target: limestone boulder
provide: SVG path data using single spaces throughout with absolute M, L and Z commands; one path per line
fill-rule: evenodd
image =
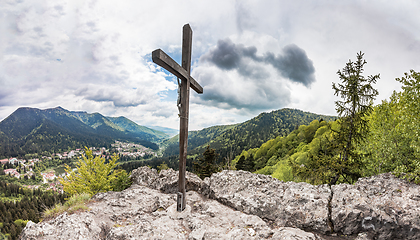
M 278 226 L 306 229 L 323 233 L 327 233 L 331 231 L 328 221 L 328 204 L 331 197 L 331 189 L 326 185 L 315 186 L 305 183 L 283 182 L 266 175 L 254 174 L 242 170 L 238 171 L 224 171 L 214 174 L 210 178 L 206 178 L 203 184 L 202 193 L 209 197 L 235 209 L 245 213 L 255 215 L 267 220 L 272 221 Z
M 172 169 L 163 170 L 159 173 L 154 169 L 144 166 L 144 167 L 139 168 L 132 171 L 131 178 L 133 180 L 133 184 L 136 184 L 149 187 L 154 189 L 159 190 L 165 193 L 178 193 L 178 181 L 179 175 L 178 171 L 175 171 Z M 196 191 L 200 191 L 202 184 L 202 180 L 196 175 L 187 171 L 186 174 L 186 192 L 191 190 Z
M 420 186 L 400 179 L 389 173 L 379 175 L 367 178 L 361 178 L 353 185 L 343 184 L 332 186 L 333 196 L 331 204 L 332 210 L 331 216 L 335 232 L 350 235 L 362 232 L 368 232 L 374 239 L 420 239 Z

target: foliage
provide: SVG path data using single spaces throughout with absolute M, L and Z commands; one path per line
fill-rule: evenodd
M 415 153 L 418 159 L 420 156 L 420 125 L 419 127 L 420 117 L 419 115 L 420 111 L 420 73 L 410 69 L 410 74 L 406 73 L 404 77 L 395 79 L 403 84 L 402 88 L 403 90 L 400 97 L 400 104 L 404 106 L 402 110 L 404 118 L 402 119 L 404 132 L 412 138 L 409 146 L 415 149 Z
M 85 205 L 90 201 L 91 197 L 90 194 L 86 193 L 82 193 L 80 194 L 76 194 L 72 196 L 63 204 L 59 203 L 54 205 L 53 207 L 49 208 L 46 209 L 43 214 L 44 220 L 53 218 L 63 213 L 63 212 L 67 212 L 71 214 L 78 211 L 84 211 L 90 209 Z
M 113 186 L 113 191 L 121 191 L 125 189 L 126 189 L 132 185 L 132 181 L 129 175 L 125 170 L 121 169 L 117 169 L 116 171 L 115 169 L 116 175 L 116 176 L 111 185 Z
M 70 174 L 65 178 L 59 178 L 60 183 L 63 185 L 63 190 L 71 196 L 76 194 L 87 193 L 93 196 L 94 195 L 99 192 L 106 192 L 120 187 L 113 185 L 118 182 L 118 177 L 123 177 L 123 173 L 113 170 L 117 165 L 118 158 L 116 155 L 112 156 L 108 163 L 105 164 L 105 158 L 99 156 L 93 157 L 92 151 L 85 147 L 85 154 L 82 159 L 79 159 L 77 166 L 77 171 L 73 171 L 70 167 L 66 165 L 66 171 Z
M 337 174 L 341 174 L 337 182 L 351 182 L 355 179 L 346 179 L 347 174 L 339 171 L 343 169 L 365 177 L 388 172 L 392 172 L 399 176 L 420 185 L 420 168 L 418 127 L 419 117 L 416 113 L 420 112 L 420 95 L 419 91 L 420 81 L 420 74 L 412 71 L 402 79 L 396 79 L 403 83 L 403 90 L 399 92 L 394 92 L 389 100 L 385 100 L 380 104 L 374 107 L 371 113 L 362 117 L 367 123 L 369 131 L 364 137 L 365 141 L 354 146 L 353 149 L 360 158 L 357 164 L 342 161 L 343 149 L 343 144 L 338 134 L 342 133 L 342 121 L 324 122 L 313 121 L 309 126 L 302 125 L 286 137 L 278 137 L 263 144 L 258 148 L 251 149 L 244 151 L 234 159 L 234 163 L 251 155 L 268 159 L 265 165 L 261 168 L 257 168 L 256 173 L 267 174 L 284 181 L 304 181 L 316 184 L 329 183 Z M 254 164 L 259 163 L 254 158 Z
M 159 174 L 161 170 L 164 170 L 169 169 L 168 165 L 165 163 L 160 164 L 157 168 L 158 170 L 158 172 Z
M 246 157 L 243 155 L 241 156 L 235 166 L 237 170 L 242 170 L 252 172 L 255 170 L 254 158 L 253 158 L 252 154 Z
M 197 162 L 194 162 L 194 171 L 202 180 L 206 177 L 210 177 L 213 173 L 218 172 L 218 165 L 216 164 L 216 160 L 218 156 L 214 149 L 210 149 L 210 146 L 208 145 L 205 152 L 204 151 L 203 156 L 205 158 L 199 158 Z
M 14 221 L 14 224 L 21 227 L 22 228 L 24 228 L 29 220 L 26 220 L 18 219 Z
M 364 159 L 365 169 L 364 175 L 367 176 L 393 171 L 398 175 L 409 180 L 420 184 L 420 171 L 419 150 L 420 146 L 419 135 L 419 123 L 420 101 L 419 89 L 420 83 L 420 74 L 411 69 L 410 74 L 406 73 L 404 77 L 396 80 L 403 84 L 402 91 L 393 93 L 389 100 L 382 101 L 382 103 L 375 107 L 373 112 L 369 117 L 369 125 L 372 130 L 368 137 L 366 144 L 359 146 L 358 150 L 367 155 Z

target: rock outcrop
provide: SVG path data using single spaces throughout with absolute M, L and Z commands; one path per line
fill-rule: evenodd
M 307 183 L 283 182 L 265 175 L 254 174 L 239 170 L 241 171 L 224 171 L 220 173 L 214 174 L 210 178 L 206 179 L 203 185 L 203 193 L 209 197 L 235 209 L 250 214 L 272 221 L 278 226 L 292 227 L 311 230 L 323 233 L 328 233 L 331 229 L 328 223 L 328 203 L 331 196 L 331 189 L 326 185 L 315 186 Z
M 36 224 L 29 222 L 21 234 L 21 239 L 150 239 L 356 239 L 360 240 L 375 239 L 420 239 L 420 186 L 399 179 L 390 174 L 384 174 L 369 178 L 361 178 L 355 185 L 342 184 L 335 186 L 322 185 L 314 186 L 306 183 L 282 182 L 267 176 L 241 171 L 224 171 L 215 174 L 203 181 L 194 174 L 187 173 L 187 207 L 182 213 L 176 212 L 176 198 L 178 173 L 171 169 L 162 171 L 158 174 L 155 170 L 143 167 L 132 171 L 133 186 L 121 192 L 110 192 L 97 194 L 89 204 L 90 210 L 69 215 L 65 213 L 54 219 Z
M 340 233 L 347 235 L 355 234 L 361 232 L 370 232 L 376 239 L 420 239 L 420 185 L 412 184 L 397 178 L 391 174 L 387 173 L 372 177 L 359 179 L 354 185 L 343 184 L 332 186 L 333 196 L 331 204 L 332 211 L 331 218 L 334 225 L 334 231 Z
M 64 240 L 81 239 L 137 239 L 188 239 L 192 240 L 213 239 L 291 239 L 314 240 L 323 239 L 315 234 L 298 229 L 285 227 L 273 228 L 259 217 L 243 213 L 219 203 L 215 200 L 206 199 L 201 195 L 194 191 L 187 192 L 187 206 L 183 212 L 176 212 L 176 194 L 166 194 L 154 189 L 138 185 L 134 185 L 121 192 L 110 192 L 97 194 L 93 198 L 93 202 L 88 204 L 91 210 L 70 215 L 65 213 L 54 219 L 36 224 L 29 222 L 21 234 L 21 240 L 48 239 L 60 239 Z
M 164 193 L 178 193 L 178 184 L 179 172 L 172 169 L 162 170 L 158 175 L 156 169 L 151 169 L 147 167 L 142 167 L 132 171 L 131 177 L 134 184 L 145 186 L 158 190 L 162 191 Z M 202 186 L 202 180 L 196 175 L 190 172 L 186 172 L 186 191 L 191 191 L 191 190 L 199 192 Z

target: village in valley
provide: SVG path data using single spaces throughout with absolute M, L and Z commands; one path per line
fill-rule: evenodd
M 22 180 L 19 182 L 26 182 L 31 179 L 33 183 L 37 182 L 37 184 L 23 184 L 23 186 L 32 189 L 37 189 L 40 187 L 45 190 L 62 191 L 62 187 L 58 180 L 59 177 L 64 177 L 68 174 L 65 170 L 65 165 L 68 165 L 72 167 L 73 171 L 77 169 L 75 164 L 84 153 L 84 149 L 76 149 L 59 153 L 53 153 L 47 156 L 34 154 L 38 157 L 28 158 L 27 159 L 12 157 L 10 158 L 0 159 L 0 175 L 7 175 Z M 116 141 L 111 145 L 111 149 L 107 149 L 104 147 L 98 148 L 90 147 L 94 156 L 108 157 L 117 154 L 120 159 L 129 160 L 141 160 L 146 157 L 147 158 L 157 156 L 156 152 L 139 144 L 126 142 Z

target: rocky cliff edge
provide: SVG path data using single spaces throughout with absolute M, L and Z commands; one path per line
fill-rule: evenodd
M 306 183 L 284 182 L 276 180 L 270 176 L 254 174 L 242 171 L 223 171 L 215 174 L 203 181 L 195 175 L 187 172 L 186 182 L 187 194 L 187 206 L 183 212 L 176 212 L 176 198 L 178 173 L 171 169 L 161 171 L 159 175 L 156 170 L 143 167 L 132 171 L 133 186 L 121 192 L 109 192 L 96 194 L 88 205 L 90 210 L 69 215 L 65 213 L 56 218 L 36 224 L 29 222 L 19 238 L 23 240 L 36 239 L 203 239 L 302 239 L 309 240 L 326 239 L 420 239 L 420 186 L 399 179 L 390 174 L 383 174 L 368 178 L 362 178 L 354 185 L 342 184 L 334 186 L 322 185 L 315 186 Z

